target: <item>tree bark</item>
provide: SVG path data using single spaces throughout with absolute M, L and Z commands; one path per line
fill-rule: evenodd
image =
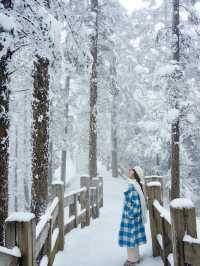
M 9 110 L 9 92 L 8 83 L 9 79 L 7 66 L 8 62 L 11 58 L 12 53 L 9 49 L 0 59 L 0 245 L 4 245 L 4 226 L 5 220 L 8 215 L 8 175 L 9 153 L 8 155 L 9 139 L 8 133 L 9 127 L 9 118 L 8 114 Z M 1 2 L 6 10 L 12 7 L 12 0 L 2 0 Z M 3 51 L 3 46 L 0 42 L 0 51 Z
M 111 138 L 112 160 L 111 158 L 112 176 L 114 177 L 118 177 L 118 166 L 117 147 L 117 100 L 118 92 L 116 84 L 116 60 L 115 57 L 112 61 L 110 69 L 111 81 L 111 92 L 112 96 L 111 123 Z
M 67 151 L 67 146 L 66 148 L 67 142 L 66 144 L 67 140 L 68 127 L 69 119 L 69 96 L 70 82 L 70 78 L 68 75 L 66 78 L 66 83 L 65 90 L 66 90 L 65 94 L 66 98 L 65 111 L 65 120 L 66 118 L 65 130 L 64 135 L 65 133 L 65 149 L 62 150 L 61 159 L 61 180 L 62 180 L 64 184 L 64 189 L 66 185 L 66 169 Z
M 97 176 L 97 75 L 98 53 L 98 47 L 97 49 L 98 43 L 98 0 L 92 0 L 91 3 L 91 10 L 95 15 L 96 16 L 94 24 L 94 32 L 91 37 L 91 53 L 93 61 L 92 63 L 92 67 L 90 81 L 90 114 L 89 135 L 89 174 L 91 178 Z
M 9 127 L 9 118 L 8 114 L 9 110 L 9 100 L 8 77 L 8 73 L 7 64 L 9 59 L 11 55 L 9 51 L 8 51 L 6 55 L 3 55 L 0 59 L 0 245 L 4 245 L 4 224 L 6 217 L 7 219 L 8 211 L 8 173 L 9 153 L 8 155 L 9 139 L 8 133 Z
M 179 152 L 180 137 L 179 122 L 179 118 L 177 118 L 175 122 L 172 123 L 171 132 L 172 147 L 171 154 L 171 199 L 177 198 L 180 197 L 180 167 L 179 156 L 180 150 Z M 176 38 L 174 43 L 173 44 L 173 60 L 178 64 L 179 64 L 180 58 L 180 43 L 179 39 L 180 35 L 179 30 L 179 0 L 173 0 L 173 21 L 172 28 L 173 34 Z M 176 96 L 175 95 L 174 104 L 175 108 L 178 109 L 178 104 Z
M 37 59 L 34 63 L 34 71 L 33 78 L 34 76 L 33 91 L 33 102 L 32 106 L 33 110 L 33 130 L 32 134 L 33 144 L 32 172 L 33 176 L 32 191 L 32 201 L 31 208 L 32 206 L 32 211 L 36 216 L 37 223 L 46 209 L 48 201 L 48 157 L 49 135 L 49 81 L 48 68 L 49 62 L 47 58 L 37 56 Z

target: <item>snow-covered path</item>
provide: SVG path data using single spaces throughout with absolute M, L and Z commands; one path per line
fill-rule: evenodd
M 104 178 L 104 206 L 101 210 L 100 219 L 91 220 L 91 225 L 83 229 L 75 229 L 65 237 L 65 250 L 58 253 L 55 259 L 54 266 L 122 266 L 126 258 L 126 249 L 118 247 L 117 240 L 121 214 L 123 191 L 125 187 L 125 182 L 121 179 L 112 179 L 105 170 L 103 174 Z M 146 231 L 148 235 L 148 244 L 141 248 L 141 255 L 142 257 L 140 265 L 143 266 L 159 266 L 164 265 L 159 258 L 152 258 L 151 251 L 151 247 L 149 227 L 147 225 Z

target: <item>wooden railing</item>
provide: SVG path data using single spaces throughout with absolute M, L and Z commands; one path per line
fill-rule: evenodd
M 163 187 L 162 182 L 159 182 L 159 177 L 148 177 L 145 182 L 146 186 L 146 192 L 148 204 L 149 212 L 152 241 L 153 257 L 161 256 L 162 259 L 165 266 L 173 265 L 176 266 L 192 265 L 193 266 L 200 266 L 200 239 L 197 239 L 196 214 L 194 205 L 190 200 L 181 198 L 182 199 L 176 199 L 171 202 L 169 210 L 163 207 Z
M 53 183 L 52 188 L 54 195 L 53 201 L 41 219 L 36 227 L 34 214 L 30 213 L 14 213 L 6 219 L 6 247 L 0 247 L 0 266 L 14 266 L 18 265 L 23 266 L 30 266 L 41 265 L 52 266 L 56 253 L 64 249 L 64 236 L 80 224 L 82 228 L 90 225 L 91 218 L 98 218 L 100 214 L 100 208 L 103 207 L 103 178 L 99 177 L 92 180 L 88 177 L 81 177 L 80 182 L 80 189 L 64 194 L 64 187 L 62 182 Z M 68 210 L 69 215 L 66 214 Z

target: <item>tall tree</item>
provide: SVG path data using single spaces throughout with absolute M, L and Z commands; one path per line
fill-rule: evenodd
M 4 245 L 4 222 L 7 217 L 8 213 L 8 164 L 9 156 L 8 152 L 9 140 L 8 134 L 9 126 L 9 118 L 8 114 L 9 110 L 9 92 L 8 83 L 9 79 L 8 66 L 8 62 L 10 59 L 12 54 L 9 48 L 5 52 L 0 58 L 0 245 Z M 12 0 L 3 0 L 1 2 L 6 10 L 12 8 Z M 0 43 L 0 53 L 5 48 L 3 43 Z
M 180 138 L 179 119 L 179 115 L 173 123 L 172 122 L 171 131 L 171 143 L 172 147 L 171 154 L 171 200 L 180 196 L 180 171 L 179 152 L 180 154 L 179 146 Z M 180 56 L 180 43 L 179 38 L 180 40 L 179 23 L 179 0 L 173 0 L 173 19 L 172 23 L 173 39 L 173 59 L 177 65 L 179 64 Z M 173 103 L 173 107 L 178 110 L 179 109 L 177 96 L 176 87 L 175 88 Z M 178 73 L 176 74 L 174 78 L 179 79 L 180 77 Z
M 33 141 L 33 147 L 32 170 L 33 179 L 32 184 L 32 212 L 35 213 L 37 221 L 38 221 L 40 217 L 45 211 L 47 206 L 48 200 L 48 157 L 49 135 L 49 80 L 48 69 L 49 63 L 48 59 L 38 56 L 37 57 L 34 63 L 34 71 L 33 78 L 34 76 L 33 91 L 33 105 L 32 103 L 33 111 L 33 131 L 32 135 Z
M 97 174 L 97 85 L 98 80 L 97 82 L 98 77 L 97 77 L 98 55 L 98 4 L 98 0 L 91 0 L 91 11 L 93 15 L 93 32 L 91 35 L 91 49 L 90 49 L 92 57 L 92 64 L 90 80 L 90 115 L 89 134 L 89 174 L 91 178 L 96 176 Z
M 112 97 L 111 116 L 111 144 L 112 160 L 111 158 L 112 176 L 114 177 L 118 177 L 118 167 L 117 148 L 117 107 L 118 91 L 116 81 L 116 73 L 117 75 L 116 68 L 116 59 L 114 56 L 111 61 L 110 71 L 111 77 L 111 91 Z
M 65 89 L 64 87 L 65 92 L 66 93 L 64 93 L 66 97 L 65 101 L 65 127 L 64 132 L 65 130 L 64 137 L 65 147 L 62 151 L 61 158 L 61 180 L 62 180 L 64 184 L 64 188 L 66 185 L 66 169 L 67 151 L 67 134 L 68 130 L 69 116 L 69 99 L 70 81 L 70 76 L 67 76 L 66 78 L 65 85 Z

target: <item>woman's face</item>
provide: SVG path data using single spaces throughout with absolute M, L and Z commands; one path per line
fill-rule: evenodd
M 134 170 L 133 169 L 129 169 L 128 176 L 129 178 L 134 179 Z

